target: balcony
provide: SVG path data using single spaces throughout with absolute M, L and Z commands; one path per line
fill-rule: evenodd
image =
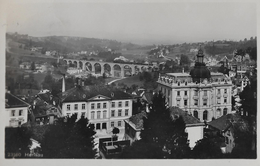
M 188 99 L 188 96 L 186 95 L 182 98 L 184 99 Z
M 201 98 L 205 99 L 208 99 L 208 96 L 204 96 Z
M 194 94 L 193 99 L 199 99 L 199 98 L 196 94 L 195 96 Z
M 177 100 L 181 100 L 181 96 L 177 96 L 176 99 Z
M 226 92 L 224 95 L 223 93 L 223 97 L 226 97 L 224 98 L 228 97 L 228 95 Z
M 217 97 L 220 98 L 221 96 L 220 92 L 219 94 L 218 92 Z

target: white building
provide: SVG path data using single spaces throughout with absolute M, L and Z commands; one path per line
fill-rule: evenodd
M 98 137 L 107 137 L 109 134 L 111 137 L 113 128 L 116 127 L 120 129 L 120 134 L 124 134 L 124 120 L 132 116 L 132 104 L 133 100 L 132 96 L 117 89 L 104 86 L 83 86 L 77 85 L 77 86 L 64 92 L 60 94 L 62 114 L 64 116 L 70 116 L 73 114 L 77 114 L 78 118 L 83 116 L 89 119 L 90 123 L 92 123 L 95 127 L 96 132 Z
M 158 81 L 158 90 L 162 92 L 166 96 L 166 100 L 170 106 L 176 106 L 182 109 L 197 118 L 201 121 L 205 120 L 210 122 L 213 118 L 217 118 L 221 116 L 226 114 L 231 113 L 232 106 L 231 102 L 232 90 L 232 83 L 230 79 L 221 73 L 212 73 L 208 70 L 203 61 L 204 56 L 201 48 L 198 52 L 197 58 L 194 69 L 192 69 L 190 73 L 168 73 L 164 75 L 160 75 Z
M 16 127 L 20 126 L 28 121 L 28 109 L 30 105 L 21 99 L 12 94 L 8 92 L 6 93 L 5 94 L 5 121 L 5 126 L 8 127 Z

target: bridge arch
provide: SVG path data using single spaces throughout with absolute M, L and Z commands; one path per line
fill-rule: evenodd
M 124 77 L 129 77 L 133 75 L 133 73 L 132 68 L 128 65 L 124 65 L 123 67 L 124 73 Z
M 122 70 L 121 66 L 119 64 L 115 64 L 113 67 L 114 75 L 114 77 L 123 77 L 122 73 L 121 75 Z
M 78 62 L 76 61 L 74 61 L 73 64 L 75 68 L 78 68 Z
M 95 74 L 102 74 L 101 71 L 101 64 L 100 63 L 96 63 L 95 62 L 94 67 Z
M 79 68 L 82 69 L 83 69 L 83 62 L 81 61 L 79 61 Z
M 111 66 L 107 63 L 105 63 L 103 67 L 104 67 L 104 72 L 107 76 L 111 76 L 112 75 L 112 71 Z
M 93 70 L 92 64 L 90 62 L 86 62 L 85 64 L 85 68 L 86 70 L 91 72 L 92 70 L 93 72 L 92 68 Z

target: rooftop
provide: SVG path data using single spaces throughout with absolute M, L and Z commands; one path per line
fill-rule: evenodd
M 15 96 L 10 93 L 6 93 L 5 96 L 5 108 L 11 108 L 24 107 L 28 107 L 29 105 L 28 103 L 19 98 Z
M 143 127 L 143 118 L 146 117 L 147 117 L 146 111 L 145 113 L 143 110 L 143 112 L 136 114 L 130 117 L 128 121 L 136 128 L 134 129 L 141 130 Z
M 170 107 L 170 111 L 173 118 L 176 116 L 182 116 L 183 119 L 186 125 L 191 124 L 197 124 L 201 123 L 200 120 L 199 120 L 193 116 L 189 114 L 188 114 L 184 111 L 178 107 Z
M 165 73 L 168 75 L 178 77 L 190 77 L 190 74 L 188 73 Z
M 89 101 L 93 100 L 94 97 L 103 98 L 107 100 L 114 100 L 127 99 L 131 99 L 133 98 L 131 95 L 124 92 L 118 89 L 107 86 L 99 86 L 94 85 L 90 86 L 77 86 L 62 93 L 61 93 L 58 95 L 62 102 L 84 101 L 91 100 Z

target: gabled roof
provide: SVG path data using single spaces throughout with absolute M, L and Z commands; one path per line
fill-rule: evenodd
M 235 123 L 239 121 L 240 119 L 241 121 L 241 116 L 239 114 L 235 113 L 236 114 L 229 114 L 222 116 L 221 117 L 210 122 L 209 123 L 208 125 L 217 129 L 221 131 L 224 131 L 228 129 L 232 124 L 233 123 Z
M 10 93 L 5 93 L 5 108 L 11 108 L 24 107 L 28 107 L 29 105 L 29 104 L 21 99 Z
M 147 116 L 146 112 L 143 111 L 143 112 L 136 114 L 132 116 L 128 119 L 126 121 L 130 124 L 137 130 L 141 130 L 143 127 L 143 119 L 144 117 L 147 118 Z
M 189 114 L 188 114 L 184 111 L 178 107 L 170 107 L 170 112 L 172 116 L 172 118 L 175 118 L 175 116 L 182 116 L 183 119 L 186 125 L 193 124 L 199 124 L 201 123 L 200 120 L 199 120 L 193 116 Z
M 61 100 L 61 102 L 85 101 L 89 100 L 90 102 L 93 97 L 98 97 L 99 95 L 107 98 L 106 100 L 114 100 L 127 99 L 131 99 L 133 98 L 131 95 L 124 92 L 115 88 L 110 87 L 106 86 L 98 86 L 92 85 L 94 86 L 77 86 L 62 93 L 61 93 L 58 95 Z
M 153 95 L 153 93 L 151 92 L 145 92 L 143 95 L 143 99 L 147 101 L 148 103 L 152 103 Z

